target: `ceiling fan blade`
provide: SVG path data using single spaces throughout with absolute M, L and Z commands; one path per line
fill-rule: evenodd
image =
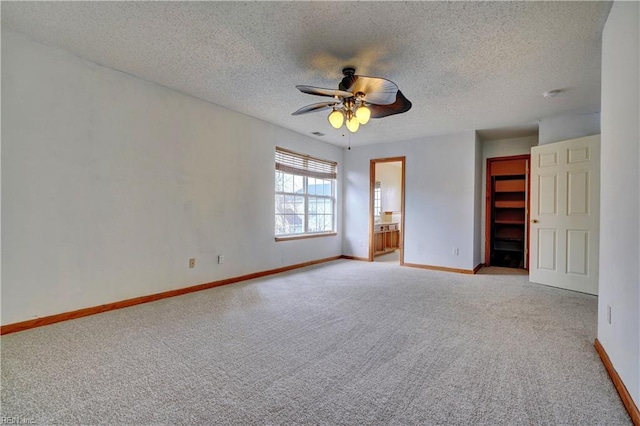
M 404 96 L 400 90 L 398 90 L 396 96 L 395 102 L 391 104 L 387 105 L 367 105 L 371 112 L 371 118 L 380 118 L 396 114 L 407 112 L 412 107 L 412 103 Z
M 388 105 L 393 104 L 396 100 L 396 94 L 398 91 L 398 86 L 391 81 L 383 78 L 354 75 L 347 75 L 340 84 L 340 88 L 355 93 L 361 92 L 365 94 L 363 100 L 368 103 L 379 105 Z
M 322 102 L 309 105 L 303 107 L 292 113 L 292 115 L 299 115 L 318 111 L 329 108 L 342 102 L 336 99 L 337 100 L 326 102 Z
M 336 96 L 344 98 L 348 98 L 353 96 L 353 93 L 347 91 L 341 90 L 322 88 L 310 86 L 302 85 L 297 85 L 296 88 L 304 93 L 315 95 L 324 96 L 328 96 L 332 97 Z

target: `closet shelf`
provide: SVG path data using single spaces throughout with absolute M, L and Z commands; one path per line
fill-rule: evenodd
M 504 252 L 508 251 L 511 252 L 522 252 L 522 249 L 520 248 L 501 248 L 495 247 L 494 249 L 495 251 Z
M 523 200 L 521 201 L 495 201 L 494 206 L 497 208 L 525 208 L 525 201 Z
M 494 192 L 525 192 L 525 179 L 514 179 L 512 180 L 496 180 L 495 185 Z

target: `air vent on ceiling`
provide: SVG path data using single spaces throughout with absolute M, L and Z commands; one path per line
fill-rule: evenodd
M 317 136 L 323 136 L 326 134 L 317 131 L 315 132 L 310 133 Z

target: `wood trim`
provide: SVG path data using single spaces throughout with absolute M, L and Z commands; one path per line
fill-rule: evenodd
M 475 274 L 480 268 L 483 265 L 481 264 L 472 269 L 468 269 L 454 268 L 439 266 L 419 264 L 408 263 L 404 263 L 403 266 L 418 268 L 432 270 L 448 272 L 460 273 L 465 274 Z
M 289 236 L 275 237 L 275 241 L 277 242 L 297 240 L 314 238 L 332 236 L 336 236 L 338 232 L 329 232 L 327 233 L 312 234 L 308 234 L 293 236 Z
M 392 157 L 378 158 L 370 161 L 381 162 L 379 163 L 392 162 L 402 162 L 404 161 L 406 157 L 402 156 L 397 156 L 399 157 Z
M 406 157 L 402 157 L 401 164 L 401 225 L 399 245 L 400 250 L 399 261 L 400 265 L 404 265 L 404 246 L 405 218 L 406 214 L 405 205 L 405 191 L 406 169 Z
M 134 298 L 87 308 L 77 310 L 24 321 L 0 326 L 0 335 L 4 335 L 69 320 L 83 317 L 154 301 L 208 289 L 220 286 L 280 273 L 296 269 L 340 259 L 343 256 L 334 256 L 328 258 L 320 259 L 282 267 L 248 274 L 207 283 Z
M 370 261 L 368 258 L 364 257 L 360 257 L 348 255 L 342 255 L 341 258 L 344 259 L 359 261 L 365 261 L 369 262 Z
M 374 235 L 374 209 L 375 187 L 375 166 L 376 162 L 372 159 L 370 162 L 369 197 L 368 230 L 369 228 L 368 243 L 368 261 L 372 262 L 374 259 L 375 246 Z
M 621 399 L 623 404 L 627 411 L 632 421 L 635 426 L 640 426 L 640 412 L 633 400 L 622 380 L 616 371 L 604 348 L 596 337 L 594 344 L 595 349 L 599 356 Z
M 482 263 L 478 264 L 473 270 L 473 274 L 475 274 L 485 265 Z
M 491 159 L 487 158 L 486 163 L 485 174 L 486 180 L 485 203 L 485 266 L 490 266 L 491 248 L 491 222 L 492 216 L 491 212 L 492 198 L 492 188 L 491 181 L 492 183 L 491 168 Z
M 506 156 L 496 157 L 491 157 L 490 159 L 494 161 L 515 160 L 528 159 L 530 156 L 530 154 L 521 154 L 517 155 Z
M 531 156 L 529 153 L 526 163 L 526 180 L 525 223 L 526 240 L 524 257 L 525 259 L 525 270 L 530 271 L 530 247 L 531 243 L 530 226 L 530 215 L 531 179 Z

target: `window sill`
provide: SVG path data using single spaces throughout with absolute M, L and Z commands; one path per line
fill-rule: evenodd
M 338 232 L 326 232 L 328 233 L 307 234 L 303 234 L 287 236 L 275 237 L 275 241 L 278 242 L 294 240 L 314 238 L 332 236 L 336 236 Z

